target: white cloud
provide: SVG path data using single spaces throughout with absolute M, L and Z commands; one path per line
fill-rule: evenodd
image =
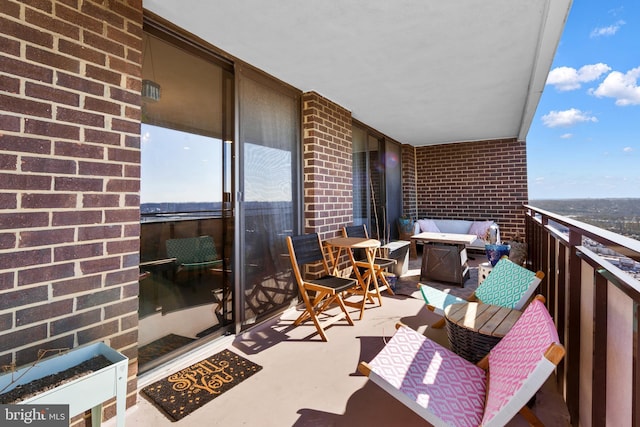
M 640 105 L 640 86 L 638 86 L 638 78 L 640 78 L 640 66 L 628 71 L 626 74 L 616 71 L 611 72 L 595 90 L 590 90 L 589 93 L 598 97 L 608 97 L 616 99 L 615 104 L 619 106 Z
M 590 37 L 593 38 L 604 36 L 611 36 L 617 33 L 617 31 L 622 27 L 620 26 L 625 25 L 625 21 L 619 19 L 615 24 L 605 27 L 597 27 L 590 33 Z
M 562 135 L 561 134 L 560 138 L 565 139 L 569 139 L 573 137 L 573 134 L 569 133 L 566 133 Z
M 619 7 L 611 9 L 607 12 L 610 15 L 615 16 L 613 17 L 618 16 L 622 14 L 624 10 L 624 8 L 623 6 L 619 6 Z
M 602 75 L 610 71 L 611 69 L 607 64 L 601 63 L 586 65 L 577 70 L 571 67 L 557 67 L 550 71 L 547 79 L 546 84 L 554 85 L 557 90 L 564 91 L 579 89 L 582 83 L 586 83 L 596 80 Z
M 630 152 L 634 151 L 632 147 L 626 147 L 622 150 L 625 152 Z
M 563 111 L 551 111 L 542 117 L 543 124 L 548 127 L 552 128 L 559 127 L 568 127 L 583 122 L 598 122 L 597 118 L 572 107 L 571 109 Z

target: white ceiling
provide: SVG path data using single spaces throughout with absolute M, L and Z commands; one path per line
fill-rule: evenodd
M 355 118 L 400 142 L 417 146 L 453 142 L 508 138 L 525 140 L 549 71 L 571 4 L 572 0 L 295 0 L 144 0 L 144 7 L 236 57 L 305 92 L 314 91 L 350 110 Z

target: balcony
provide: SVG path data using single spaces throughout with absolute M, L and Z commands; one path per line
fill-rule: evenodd
M 285 1 L 264 8 L 270 18 L 235 2 L 184 6 L 183 1 L 149 1 L 110 8 L 98 7 L 97 2 L 79 2 L 77 15 L 67 4 L 55 6 L 54 26 L 30 21 L 43 12 L 25 2 L 8 2 L 6 34 L 11 40 L 3 132 L 4 213 L 3 266 L 0 276 L 3 331 L 0 335 L 2 364 L 33 361 L 40 348 L 71 347 L 83 342 L 103 340 L 128 354 L 130 398 L 136 394 L 141 329 L 137 310 L 139 267 L 139 124 L 147 113 L 139 101 L 143 57 L 139 38 L 142 31 L 170 34 L 177 46 L 186 46 L 237 72 L 237 83 L 220 87 L 236 89 L 254 83 L 281 88 L 303 111 L 301 120 L 291 120 L 311 137 L 304 140 L 306 157 L 303 171 L 296 152 L 291 150 L 291 175 L 310 197 L 292 217 L 295 226 L 304 218 L 313 230 L 329 235 L 353 220 L 351 180 L 336 189 L 333 177 L 351 174 L 351 168 L 333 159 L 348 159 L 354 152 L 350 135 L 355 120 L 395 139 L 404 160 L 403 189 L 415 192 L 403 202 L 402 210 L 463 218 L 491 214 L 511 235 L 525 228 L 520 206 L 526 198 L 526 137 L 572 1 L 489 4 L 481 12 L 469 7 L 471 2 L 431 5 L 414 2 L 415 12 L 379 2 L 364 9 L 356 2 L 338 14 L 332 4 L 291 9 Z M 560 382 L 574 420 L 599 422 L 610 414 L 637 422 L 638 415 L 607 407 L 618 401 L 637 408 L 637 357 L 636 293 L 638 286 L 617 277 L 617 273 L 579 248 L 580 236 L 600 235 L 574 226 L 565 243 L 561 234 L 548 227 L 549 214 L 536 212 L 527 220 L 532 267 L 539 265 L 550 272 L 546 292 L 573 354 L 561 368 Z M 274 327 L 272 323 L 250 329 L 237 337 L 236 346 L 260 363 L 273 366 L 274 375 L 238 394 L 236 390 L 221 401 L 229 404 L 222 413 L 219 400 L 193 417 L 237 424 L 238 418 L 254 412 L 259 425 L 285 414 L 272 423 L 312 424 L 320 412 L 334 424 L 378 422 L 384 413 L 402 420 L 401 409 L 379 392 L 371 397 L 386 403 L 376 412 L 363 402 L 361 390 L 370 390 L 363 378 L 354 376 L 356 362 L 367 354 L 362 338 L 388 336 L 398 317 L 415 327 L 423 326 L 423 304 L 420 300 L 388 298 L 389 303 L 371 312 L 356 328 L 332 328 L 330 344 L 307 342 L 304 328 Z M 298 358 L 309 354 L 325 357 L 329 372 L 321 372 L 313 385 L 300 383 Z M 110 30 L 81 29 L 103 41 L 78 49 L 60 48 L 79 40 L 68 32 L 81 22 L 99 24 Z M 607 360 L 606 348 L 585 361 L 584 345 L 602 340 L 625 349 L 624 364 Z M 237 117 L 222 121 L 235 138 L 228 139 L 238 147 L 251 122 L 241 127 Z M 605 387 L 626 373 L 633 372 L 632 383 L 618 390 L 624 397 L 606 395 Z M 159 415 L 140 406 L 128 412 L 148 425 Z M 207 113 L 201 109 L 172 105 L 171 114 Z M 113 45 L 103 34 L 121 33 L 125 24 L 127 35 Z M 235 107 L 252 105 L 251 98 L 228 97 Z M 230 166 L 242 176 L 246 157 L 240 156 Z M 625 313 L 615 334 L 608 333 L 618 311 Z M 336 142 L 333 129 L 347 121 L 342 138 Z M 623 249 L 617 238 L 601 237 L 606 244 Z M 582 329 L 580 320 L 595 315 L 591 328 Z M 328 146 L 340 148 L 328 162 L 324 157 Z M 247 216 L 246 206 L 232 201 L 237 214 Z M 244 17 L 218 20 L 218 26 L 201 17 Z M 237 331 L 255 319 L 251 319 L 228 326 Z M 619 365 L 629 368 L 619 375 L 608 372 Z M 577 339 L 572 336 L 567 325 L 579 325 Z M 591 277 L 591 292 L 578 279 Z M 339 217 L 326 219 L 328 210 L 339 211 Z M 82 105 L 76 100 L 87 98 L 96 105 Z M 234 345 L 229 337 L 215 345 Z M 238 292 L 249 281 L 236 282 Z M 617 342 L 619 331 L 624 331 L 622 345 Z M 266 29 L 267 38 L 252 30 Z M 626 249 L 638 256 L 637 245 Z M 346 201 L 338 209 L 332 200 Z M 156 304 L 143 314 L 156 313 Z M 482 100 L 483 109 L 469 99 Z M 608 366 L 604 373 L 591 367 Z M 469 70 L 481 71 L 469 79 Z M 141 374 L 140 387 L 149 378 Z M 323 122 L 328 110 L 331 122 Z
M 622 260 L 622 267 L 636 265 L 636 276 L 640 271 L 640 242 L 527 205 L 525 220 L 529 254 L 529 269 L 546 271 L 539 291 L 547 297 L 547 305 L 558 326 L 559 336 L 568 351 L 564 361 L 538 394 L 534 410 L 545 425 L 599 425 L 638 425 L 638 306 L 640 285 L 633 275 L 633 267 L 625 271 L 614 265 L 614 259 Z M 328 329 L 329 342 L 321 343 L 312 324 L 294 327 L 290 324 L 297 315 L 295 308 L 232 339 L 228 338 L 175 361 L 172 368 L 185 367 L 224 347 L 232 348 L 265 368 L 257 376 L 190 415 L 190 422 L 197 423 L 213 419 L 228 425 L 424 425 L 424 421 L 358 373 L 356 368 L 359 361 L 370 359 L 384 344 L 385 337 L 392 336 L 395 322 L 400 321 L 447 346 L 446 330 L 427 327 L 435 319 L 418 295 L 385 296 L 383 306 L 367 308 L 364 319 L 356 322 L 354 327 L 335 325 Z M 128 411 L 128 423 L 136 425 L 170 425 L 170 421 L 143 398 L 138 398 L 138 409 Z M 141 388 L 161 377 L 164 371 L 155 371 L 139 378 L 137 385 Z M 403 281 L 417 280 L 420 259 L 413 259 Z M 601 256 L 593 249 L 594 241 L 599 247 L 616 250 L 618 257 Z M 477 267 L 485 258 L 479 254 L 471 261 L 471 267 Z M 519 415 L 508 424 L 514 426 L 527 424 Z M 325 367 L 320 370 L 309 370 L 310 365 Z

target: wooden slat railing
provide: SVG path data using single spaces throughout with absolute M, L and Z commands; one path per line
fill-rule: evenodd
M 547 305 L 556 322 L 560 339 L 567 349 L 566 358 L 558 368 L 557 377 L 559 388 L 563 394 L 574 426 L 625 425 L 640 427 L 640 318 L 638 310 L 640 301 L 640 281 L 614 264 L 612 258 L 595 252 L 592 245 L 584 245 L 587 239 L 636 262 L 640 262 L 640 241 L 636 240 L 549 212 L 526 205 L 526 237 L 529 244 L 529 269 L 545 271 L 546 277 L 540 290 L 547 299 Z

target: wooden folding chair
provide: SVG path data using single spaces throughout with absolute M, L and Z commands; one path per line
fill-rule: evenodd
M 287 236 L 286 239 L 292 267 L 305 308 L 302 314 L 295 320 L 294 325 L 298 326 L 305 321 L 311 319 L 323 341 L 329 341 L 323 329 L 338 321 L 344 319 L 352 326 L 353 322 L 347 311 L 342 297 L 343 293 L 356 287 L 358 283 L 355 279 L 349 279 L 331 275 L 324 253 L 320 239 L 317 233 L 294 236 Z M 305 279 L 304 267 L 308 265 L 315 265 L 319 271 L 315 274 L 319 277 L 312 279 Z M 341 312 L 329 317 L 325 311 L 335 303 L 340 307 Z
M 535 415 L 526 405 L 552 373 L 565 354 L 564 348 L 559 342 L 554 323 L 544 305 L 544 297 L 535 298 L 506 336 L 479 363 L 475 365 L 406 326 L 400 325 L 394 335 L 379 354 L 369 363 L 361 362 L 358 369 L 387 392 L 434 426 L 503 426 L 520 412 L 531 425 L 542 425 Z
M 483 303 L 521 310 L 532 296 L 545 275 L 542 271 L 533 272 L 510 261 L 507 257 L 503 257 L 496 264 L 491 273 L 467 300 L 444 292 L 438 289 L 419 283 L 418 286 L 429 309 L 442 316 L 446 307 L 452 304 L 473 301 L 479 301 Z M 444 317 L 433 324 L 432 327 L 438 328 L 444 325 Z
M 389 284 L 384 273 L 390 267 L 396 264 L 397 260 L 375 256 L 373 260 L 374 269 L 377 280 L 372 281 L 376 290 L 369 289 L 368 298 L 375 296 L 378 300 L 380 306 L 382 302 L 381 292 L 385 290 L 390 294 L 395 295 Z M 360 277 L 367 286 L 371 286 L 372 278 L 369 268 L 369 263 L 366 258 L 366 254 L 360 253 L 354 253 L 355 267 L 361 269 L 356 272 Z M 369 238 L 365 225 L 344 226 L 342 231 L 344 237 L 354 237 Z

